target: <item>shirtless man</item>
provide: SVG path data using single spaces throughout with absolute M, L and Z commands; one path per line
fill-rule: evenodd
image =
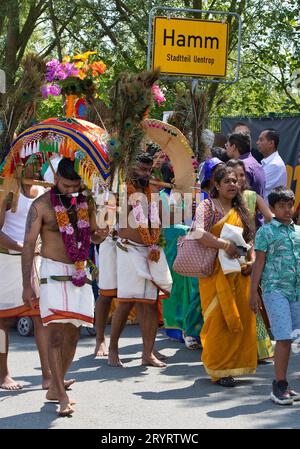
M 145 244 L 137 227 L 131 227 L 129 219 L 127 227 L 118 229 L 117 256 L 117 295 L 119 303 L 112 317 L 112 325 L 108 361 L 109 366 L 123 366 L 118 354 L 118 341 L 131 309 L 135 305 L 142 334 L 143 344 L 142 364 L 158 367 L 166 366 L 153 352 L 158 325 L 158 293 L 160 289 L 169 294 L 172 284 L 172 280 L 163 250 L 160 248 L 160 260 L 156 262 L 147 260 L 151 250 L 150 246 Z M 130 178 L 136 192 L 144 193 L 149 184 L 152 167 L 152 158 L 145 153 L 133 169 Z M 144 266 L 150 266 L 149 273 L 139 272 L 140 262 L 146 262 Z M 128 207 L 128 215 L 132 212 L 132 208 Z M 148 211 L 144 214 L 148 215 Z
M 96 245 L 100 240 L 96 224 L 96 218 L 94 204 L 86 200 L 84 196 L 80 194 L 81 180 L 74 169 L 74 163 L 68 159 L 64 159 L 59 163 L 55 179 L 56 186 L 33 202 L 28 215 L 22 259 L 23 283 L 23 301 L 27 306 L 32 307 L 32 303 L 36 295 L 30 283 L 30 277 L 36 240 L 39 234 L 42 240 L 41 251 L 42 259 L 40 273 L 41 280 L 40 293 L 40 308 L 43 324 L 48 327 L 48 350 L 49 362 L 52 375 L 51 384 L 46 399 L 58 401 L 60 405 L 59 416 L 66 416 L 74 413 L 74 401 L 70 400 L 65 390 L 64 377 L 74 357 L 79 336 L 81 325 L 92 327 L 94 316 L 94 300 L 91 286 L 84 281 L 84 273 L 80 268 L 75 269 L 75 260 L 71 261 L 70 248 L 64 244 L 68 238 L 64 229 L 68 228 L 68 235 L 75 235 L 77 248 L 72 247 L 71 251 L 88 251 L 91 238 Z M 83 239 L 83 228 L 87 228 L 88 221 L 90 237 L 86 240 Z M 64 223 L 58 227 L 59 211 L 64 214 Z M 78 217 L 82 219 L 78 228 Z M 64 232 L 64 241 L 62 236 Z
M 11 212 L 11 195 L 4 201 L 0 213 L 0 277 L 1 281 L 0 298 L 0 331 L 3 338 L 5 347 L 2 352 L 0 348 L 0 388 L 8 390 L 18 390 L 22 388 L 21 384 L 14 381 L 11 377 L 9 373 L 7 362 L 9 346 L 9 329 L 13 324 L 18 316 L 23 315 L 31 316 L 33 320 L 36 343 L 38 348 L 41 363 L 42 373 L 42 385 L 43 389 L 48 389 L 50 384 L 51 376 L 48 360 L 47 349 L 46 331 L 43 328 L 41 319 L 39 313 L 38 305 L 33 311 L 23 305 L 22 298 L 21 267 L 21 256 L 25 231 L 26 220 L 29 209 L 35 198 L 44 193 L 44 189 L 40 187 L 24 184 L 21 179 L 20 194 L 17 209 L 15 213 Z M 23 169 L 23 177 L 30 179 L 35 179 L 33 165 L 26 165 Z

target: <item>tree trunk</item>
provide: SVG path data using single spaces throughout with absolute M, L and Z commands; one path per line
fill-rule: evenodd
M 19 4 L 18 0 L 11 0 L 7 13 L 8 20 L 7 33 L 6 45 L 5 52 L 5 59 L 4 68 L 6 72 L 6 76 L 7 90 L 13 85 L 17 68 L 17 55 L 19 36 L 19 15 L 20 13 L 19 8 Z

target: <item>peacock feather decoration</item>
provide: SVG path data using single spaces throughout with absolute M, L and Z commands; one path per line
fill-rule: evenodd
M 14 131 L 20 132 L 32 125 L 32 121 L 35 117 L 35 109 L 36 103 L 41 97 L 41 89 L 46 71 L 46 65 L 44 59 L 34 54 L 27 54 L 22 63 L 22 71 L 19 80 L 9 90 L 6 94 L 0 95 L 0 118 L 4 124 L 4 128 L 3 137 L 0 142 L 0 162 L 1 157 L 10 146 L 13 139 Z
M 174 113 L 169 117 L 168 122 L 177 128 L 189 139 L 195 157 L 198 161 L 202 161 L 206 158 L 205 149 L 201 137 L 207 117 L 206 102 L 206 94 L 204 90 L 198 87 L 194 88 L 192 85 L 189 87 L 179 87 L 176 92 L 176 98 L 174 104 Z
M 143 146 L 144 132 L 142 125 L 143 120 L 147 117 L 153 101 L 152 85 L 159 79 L 159 70 L 153 71 L 144 71 L 139 74 L 130 74 L 124 73 L 119 75 L 113 88 L 111 93 L 110 104 L 110 118 L 109 129 L 111 137 L 108 142 L 108 148 L 111 160 L 112 178 L 113 180 L 116 169 L 125 174 L 123 178 L 128 179 L 131 169 L 137 161 L 138 157 L 144 150 Z

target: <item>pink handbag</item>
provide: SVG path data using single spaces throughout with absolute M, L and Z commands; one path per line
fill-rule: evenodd
M 187 239 L 187 236 L 183 236 L 178 238 L 177 247 L 177 255 L 172 267 L 173 271 L 181 275 L 191 277 L 205 278 L 210 276 L 213 274 L 215 262 L 218 254 L 218 249 L 206 247 L 207 246 L 202 245 L 199 239 Z M 213 215 L 212 220 L 213 222 Z

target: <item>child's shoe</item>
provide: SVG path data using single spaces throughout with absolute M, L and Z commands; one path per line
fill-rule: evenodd
M 271 400 L 275 403 L 281 405 L 292 405 L 294 400 L 290 393 L 290 391 L 288 388 L 288 382 L 284 380 L 280 380 L 280 381 L 273 380 L 272 387 L 272 391 L 270 397 Z

